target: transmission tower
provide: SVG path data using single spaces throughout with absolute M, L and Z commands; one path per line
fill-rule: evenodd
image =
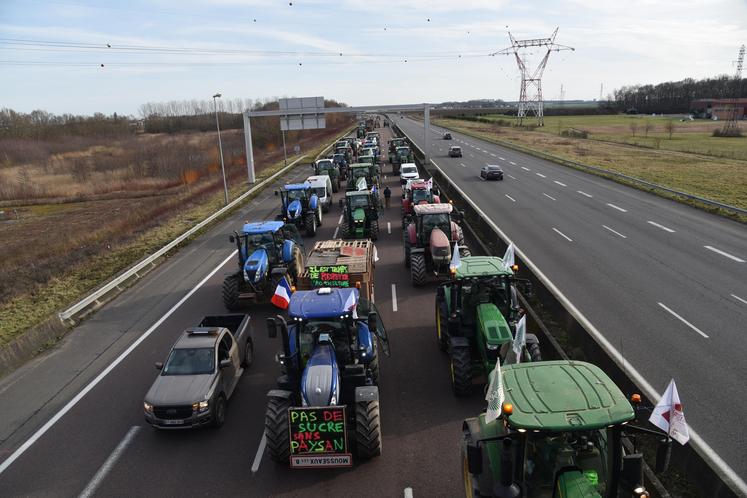
M 741 95 L 741 78 L 745 52 L 745 45 L 743 44 L 740 48 L 738 58 L 736 61 L 737 67 L 735 78 L 736 87 L 735 91 L 736 93 L 732 101 L 728 116 L 721 133 L 721 136 L 728 137 L 740 136 L 740 133 L 737 121 L 738 115 L 738 100 Z
M 559 28 L 556 29 L 549 38 L 518 40 L 509 32 L 511 46 L 490 55 L 514 55 L 521 74 L 521 84 L 518 113 L 519 125 L 523 124 L 523 119 L 533 112 L 537 118 L 539 127 L 544 125 L 544 116 L 541 78 L 548 61 L 551 52 L 565 50 L 575 50 L 574 48 L 554 43 Z M 540 61 L 536 68 L 532 71 L 527 61 L 526 48 L 537 47 L 541 50 L 546 50 L 544 56 Z

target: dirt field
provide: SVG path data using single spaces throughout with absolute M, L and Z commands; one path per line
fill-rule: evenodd
M 706 198 L 747 209 L 747 161 L 714 157 L 706 155 L 643 147 L 593 140 L 562 137 L 550 132 L 551 124 L 547 123 L 546 131 L 529 131 L 486 123 L 452 119 L 438 119 L 434 123 L 496 142 L 505 141 L 534 149 L 566 159 L 619 172 Z M 718 139 L 744 141 L 747 150 L 747 139 Z
M 49 197 L 35 197 L 17 202 L 5 200 L 0 207 L 0 288 L 0 346 L 11 340 L 15 335 L 76 300 L 80 296 L 175 237 L 223 205 L 223 187 L 219 168 L 207 167 L 208 174 L 200 175 L 192 181 L 171 185 L 160 180 L 127 186 L 116 190 L 90 182 L 77 184 L 63 174 L 57 175 L 58 183 L 45 183 Z M 226 156 L 227 177 L 231 199 L 245 190 L 246 178 L 245 161 Z M 258 177 L 268 168 L 282 165 L 282 148 L 255 152 L 255 164 Z M 300 142 L 302 153 L 308 152 L 342 132 L 343 128 L 319 131 Z M 201 144 L 211 153 L 215 133 L 185 135 L 181 140 Z M 44 167 L 29 165 L 28 169 Z

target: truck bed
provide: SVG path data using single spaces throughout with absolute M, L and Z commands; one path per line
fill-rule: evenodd
M 236 339 L 240 338 L 245 332 L 248 326 L 250 319 L 250 315 L 246 314 L 227 314 L 223 315 L 213 315 L 205 316 L 199 324 L 198 327 L 220 327 L 227 328 Z

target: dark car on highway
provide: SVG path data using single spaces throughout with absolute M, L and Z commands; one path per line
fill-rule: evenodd
M 480 173 L 480 177 L 486 180 L 503 180 L 504 173 L 500 166 L 496 165 L 487 165 L 482 167 Z
M 458 146 L 450 146 L 449 149 L 448 153 L 449 157 L 462 157 L 462 151 L 460 147 Z
M 447 132 L 443 134 L 443 139 L 446 140 L 451 140 L 452 138 L 452 137 L 451 133 Z

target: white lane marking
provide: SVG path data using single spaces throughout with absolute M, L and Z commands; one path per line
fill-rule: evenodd
M 589 198 L 593 198 L 593 195 L 589 194 L 579 190 L 580 191 L 576 191 L 579 193 Z
M 549 198 L 554 201 L 555 201 L 558 200 L 553 197 L 545 193 L 543 193 L 543 195 Z
M 404 498 L 413 498 L 413 491 L 411 487 L 406 487 L 408 488 L 404 488 Z
M 340 225 L 342 223 L 344 215 L 342 214 L 341 214 L 338 220 L 338 223 L 336 224 Z
M 335 229 L 333 236 L 333 239 L 335 239 L 337 238 L 340 227 L 339 224 Z
M 474 158 L 475 156 L 472 154 L 470 154 L 470 157 Z
M 490 156 L 495 157 L 496 157 L 496 154 L 492 153 L 490 153 Z
M 513 198 L 509 195 L 508 194 L 504 194 L 507 198 L 513 202 L 516 202 L 514 198 Z
M 744 260 L 714 247 L 707 245 L 706 244 L 705 248 L 735 261 L 740 263 L 744 263 L 746 261 Z
M 570 242 L 573 240 L 556 228 L 554 226 L 552 229 L 561 236 L 563 237 Z
M 388 234 L 391 234 L 391 222 L 387 222 L 387 228 Z
M 709 336 L 696 327 L 681 316 L 668 307 L 659 301 L 658 304 L 660 306 L 695 331 L 705 338 L 709 338 Z
M 542 177 L 542 178 L 546 178 L 546 175 L 540 173 L 536 173 L 536 175 Z
M 255 474 L 258 470 L 266 447 L 266 434 L 264 431 L 257 451 L 251 467 L 251 472 Z
M 515 166 L 516 165 L 517 165 L 515 162 L 511 161 L 509 161 L 510 164 Z
M 392 299 L 392 306 L 393 312 L 397 312 L 398 310 L 397 300 L 396 291 L 396 284 L 392 283 L 391 285 Z
M 654 226 L 666 231 L 670 233 L 675 233 L 675 230 L 671 229 L 653 221 L 648 220 L 647 223 Z
M 622 212 L 627 212 L 627 210 L 625 209 L 610 203 L 607 203 L 607 206 L 612 207 L 612 208 Z
M 531 171 L 529 168 L 522 166 L 521 167 L 522 169 L 526 171 Z
M 517 178 L 509 174 L 507 176 L 515 180 L 517 179 Z
M 626 236 L 620 233 L 605 225 L 602 225 L 604 228 L 613 233 L 625 239 L 627 238 Z
M 745 304 L 747 304 L 747 300 L 744 299 L 734 294 L 730 294 L 730 295 L 739 301 L 740 301 Z
M 96 377 L 73 398 L 66 404 L 47 422 L 40 428 L 0 465 L 0 475 L 4 472 L 10 465 L 26 451 L 66 414 L 115 368 L 144 341 L 167 319 L 226 264 L 237 255 L 237 250 L 235 250 L 225 259 L 179 301 L 122 353 L 115 359 Z
M 499 157 L 500 160 L 505 161 L 505 158 L 501 157 Z
M 97 472 L 79 496 L 79 498 L 87 498 L 93 496 L 96 491 L 108 474 L 112 469 L 141 428 L 140 426 L 132 426 L 127 433 Z
M 566 187 L 567 185 L 559 181 L 556 180 L 553 182 L 561 186 Z
M 466 168 L 466 165 L 464 163 L 460 163 L 461 166 Z

